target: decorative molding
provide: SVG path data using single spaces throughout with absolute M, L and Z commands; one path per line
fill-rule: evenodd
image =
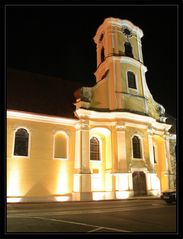
M 7 118 L 10 119 L 17 119 L 33 121 L 44 123 L 56 124 L 60 124 L 68 126 L 75 126 L 78 122 L 78 120 L 65 118 L 61 117 L 53 116 L 49 116 L 45 115 L 37 114 L 26 112 L 18 111 L 8 110 L 7 113 Z
M 119 131 L 124 131 L 126 127 L 126 125 L 116 125 L 116 130 Z

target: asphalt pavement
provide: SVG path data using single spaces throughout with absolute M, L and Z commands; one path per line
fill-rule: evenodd
M 103 201 L 81 202 L 67 202 L 45 203 L 29 203 L 7 204 L 7 233 L 17 232 L 38 233 L 42 232 L 61 233 L 106 233 L 110 232 L 117 233 L 132 233 L 136 232 L 149 233 L 157 233 L 161 232 L 166 233 L 176 233 L 176 204 L 167 205 L 164 201 L 157 198 L 149 199 L 140 198 L 135 200 L 115 200 Z

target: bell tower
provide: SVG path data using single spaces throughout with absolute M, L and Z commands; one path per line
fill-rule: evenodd
M 105 19 L 103 23 L 99 27 L 94 37 L 94 41 L 96 45 L 97 66 L 95 74 L 96 78 L 96 85 L 91 88 L 89 87 L 82 87 L 80 93 L 80 100 L 76 104 L 76 108 L 83 108 L 97 111 L 114 112 L 112 111 L 125 112 L 130 112 L 150 116 L 161 121 L 165 119 L 163 117 L 165 112 L 164 107 L 154 101 L 146 83 L 145 74 L 147 70 L 143 63 L 143 59 L 141 41 L 143 34 L 142 30 L 129 21 L 111 17 Z
M 141 40 L 143 33 L 140 29 L 129 21 L 113 18 L 106 18 L 99 27 L 94 37 L 94 41 L 96 45 L 96 70 L 94 74 L 96 78 L 96 84 L 92 87 L 83 87 L 79 90 L 75 92 L 76 102 L 76 109 L 75 114 L 79 120 L 76 133 L 76 142 L 78 142 L 75 152 L 75 177 L 76 185 L 81 185 L 81 190 L 76 190 L 80 197 L 88 198 L 99 192 L 95 186 L 100 187 L 101 192 L 109 189 L 111 198 L 118 197 L 124 193 L 130 195 L 138 193 L 153 195 L 159 193 L 159 181 L 165 182 L 163 188 L 168 188 L 168 182 L 167 178 L 169 165 L 169 149 L 167 136 L 170 125 L 162 123 L 166 119 L 164 116 L 165 111 L 163 107 L 154 100 L 147 86 L 145 74 L 147 69 L 144 64 L 141 44 Z M 99 140 L 95 152 L 93 149 L 93 142 L 90 141 L 94 133 Z M 98 157 L 98 163 L 100 160 L 101 169 L 91 156 L 93 151 Z M 105 175 L 104 184 L 101 186 L 103 175 Z M 155 161 L 156 157 L 159 161 L 159 166 Z M 137 177 L 141 177 L 139 181 L 135 181 Z M 146 179 L 151 183 L 146 184 Z M 139 183 L 143 180 L 143 184 Z

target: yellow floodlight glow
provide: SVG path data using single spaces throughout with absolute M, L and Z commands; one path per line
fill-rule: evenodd
M 96 138 L 97 136 L 99 140 L 101 140 L 100 144 L 101 148 L 100 147 L 101 156 L 104 157 L 105 157 L 106 162 L 106 166 L 107 168 L 111 168 L 112 167 L 112 163 L 110 159 L 111 159 L 111 132 L 108 128 L 102 127 L 95 127 L 90 130 L 90 137 L 95 136 Z M 96 168 L 100 167 L 99 164 L 102 163 L 103 158 L 101 161 L 91 162 L 92 168 Z
M 108 191 L 112 191 L 112 175 L 108 173 L 107 175 L 106 173 L 105 180 L 105 190 Z
M 64 194 L 68 193 L 68 177 L 67 168 L 65 164 L 62 164 L 60 170 L 58 178 L 57 191 L 56 195 L 57 194 Z
M 13 167 L 10 173 L 10 177 L 8 179 L 7 195 L 8 196 L 20 196 L 21 194 L 20 182 L 21 182 L 20 178 L 20 174 L 19 170 L 15 167 Z
M 97 201 L 100 200 L 104 200 L 105 198 L 105 193 L 103 192 L 93 192 L 92 194 L 93 200 Z
M 157 191 L 157 194 L 161 193 L 160 192 L 160 181 L 158 177 L 156 176 L 158 175 L 151 175 L 151 179 L 152 189 Z
M 77 175 L 78 174 L 74 175 L 74 192 L 80 192 L 80 178 L 81 176 L 79 174 Z
M 7 203 L 16 203 L 21 201 L 21 198 L 14 197 L 12 198 L 7 198 Z
M 108 136 L 110 136 L 110 130 L 106 128 L 100 127 L 95 127 L 97 128 L 92 128 L 90 132 L 92 133 L 90 134 L 98 134 L 102 136 L 103 136 L 103 135 L 107 137 Z
M 116 198 L 119 199 L 124 199 L 129 198 L 129 192 L 125 191 L 120 191 L 122 192 L 116 192 Z
M 160 194 L 161 193 L 157 190 L 153 190 L 155 191 L 152 191 L 153 196 L 159 196 Z
M 92 191 L 101 191 L 102 189 L 102 177 L 101 176 L 97 174 L 93 174 L 92 177 Z
M 124 174 L 120 175 L 120 173 L 117 177 L 118 181 L 117 182 L 117 189 L 121 191 L 126 190 L 128 190 L 129 187 L 128 174 Z
M 54 197 L 56 201 L 60 202 L 65 201 L 69 201 L 69 196 L 56 196 Z

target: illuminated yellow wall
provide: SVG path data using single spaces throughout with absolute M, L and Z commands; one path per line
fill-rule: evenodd
M 74 151 L 75 141 L 75 130 L 71 127 L 67 127 L 62 125 L 42 123 L 25 120 L 17 119 L 8 119 L 7 136 L 7 192 L 8 196 L 40 197 L 48 196 L 52 195 L 67 194 L 72 193 L 73 177 Z M 30 130 L 30 158 L 22 157 L 16 157 L 12 155 L 13 149 L 13 131 L 18 127 L 25 127 Z M 64 160 L 60 160 L 54 159 L 54 148 L 53 150 L 54 137 L 54 133 L 61 130 L 69 130 L 69 144 L 68 159 Z
M 126 145 L 127 160 L 128 170 L 130 170 L 130 167 L 141 168 L 143 168 L 147 166 L 145 165 L 146 163 L 149 167 L 149 155 L 147 138 L 147 134 L 145 130 L 139 129 L 132 127 L 126 127 Z M 133 160 L 132 151 L 132 142 L 131 140 L 134 135 L 137 135 L 140 139 L 141 144 L 142 160 Z
M 72 200 L 72 195 L 74 191 L 74 184 L 79 183 L 79 185 L 86 185 L 88 192 L 107 192 L 114 193 L 121 190 L 133 190 L 133 184 L 128 180 L 131 180 L 129 174 L 132 173 L 131 169 L 147 172 L 151 174 L 157 173 L 161 187 L 161 191 L 167 190 L 169 186 L 165 147 L 165 139 L 162 131 L 159 136 L 155 133 L 152 134 L 152 141 L 156 148 L 157 155 L 156 156 L 157 164 L 153 165 L 150 159 L 148 126 L 139 121 L 138 123 L 131 119 L 127 120 L 116 119 L 106 118 L 88 121 L 90 126 L 87 132 L 88 141 L 92 137 L 97 137 L 100 143 L 101 161 L 94 161 L 90 160 L 87 164 L 84 157 L 80 167 L 78 168 L 75 163 L 77 158 L 79 163 L 81 159 L 76 157 L 75 151 L 78 147 L 78 141 L 75 140 L 76 131 L 74 126 L 66 126 L 61 123 L 48 123 L 31 120 L 16 119 L 8 118 L 7 139 L 7 195 L 10 197 L 36 198 L 58 197 L 62 195 L 70 195 L 70 200 Z M 30 134 L 30 148 L 28 157 L 17 157 L 12 155 L 13 151 L 13 147 L 14 131 L 20 127 L 26 128 Z M 67 159 L 54 159 L 54 144 L 55 136 L 61 132 L 65 132 L 62 136 L 68 138 L 68 144 Z M 142 159 L 134 160 L 132 154 L 132 136 L 137 135 L 141 140 Z M 125 149 L 125 157 L 123 163 L 119 163 L 119 157 L 121 149 L 118 146 L 118 141 L 123 134 L 124 133 L 123 141 Z M 91 173 L 85 177 L 80 172 L 82 165 L 88 165 Z M 156 176 L 150 175 L 152 182 L 148 181 L 148 187 L 152 188 L 155 183 L 152 179 Z M 130 192 L 124 192 L 124 194 L 117 193 L 115 197 L 127 197 Z M 122 134 L 118 137 L 118 125 L 122 125 Z M 91 189 L 87 180 L 91 181 Z M 96 194 L 94 198 L 100 197 Z M 121 180 L 125 180 L 123 185 Z M 85 155 L 89 154 L 88 150 Z M 82 152 L 82 148 L 78 150 Z M 77 125 L 80 122 L 76 121 Z M 76 177 L 76 182 L 73 181 Z
M 109 69 L 107 76 L 103 80 L 99 81 L 93 89 L 93 95 L 90 106 L 91 108 L 110 109 L 123 109 L 136 112 L 136 111 L 146 113 L 145 105 L 144 92 L 142 82 L 141 69 L 131 64 L 123 63 L 116 61 L 113 63 L 107 61 L 103 64 L 106 64 L 105 68 Z M 132 89 L 128 87 L 127 72 L 131 71 L 135 74 L 136 80 L 137 90 Z M 99 79 L 102 78 L 103 71 L 100 71 L 97 76 Z M 154 104 L 150 102 L 151 106 Z M 152 109 L 156 112 L 154 108 Z
M 108 77 L 107 75 L 106 80 L 104 80 L 100 83 L 96 85 L 93 91 L 93 95 L 91 105 L 92 108 L 96 108 L 107 109 L 109 104 L 108 101 L 108 79 L 109 75 Z M 105 95 L 104 93 L 105 91 Z
M 154 135 L 153 138 L 154 144 L 156 145 L 157 153 L 157 157 L 156 171 L 157 175 L 161 182 L 161 191 L 165 191 L 165 190 L 169 189 L 168 177 L 167 173 L 166 158 L 165 145 L 164 138 L 162 136 Z
M 120 71 L 121 73 L 122 84 L 123 92 L 129 93 L 127 94 L 123 94 L 122 97 L 122 104 L 124 109 L 133 111 L 137 111 L 145 113 L 145 103 L 144 98 L 141 97 L 144 95 L 142 85 L 141 73 L 140 69 L 130 64 L 123 64 L 125 63 L 121 64 L 121 69 L 124 69 Z M 127 73 L 128 71 L 132 71 L 135 75 L 136 77 L 137 87 L 137 91 L 133 89 L 128 88 L 127 81 Z
M 54 144 L 55 142 L 54 151 L 54 158 L 67 158 L 67 139 L 66 135 L 62 133 L 59 133 L 55 135 L 55 139 Z
M 139 69 L 131 64 L 126 64 L 124 63 L 120 65 L 121 69 L 124 69 L 120 71 L 121 74 L 121 78 L 122 86 L 124 92 L 128 92 L 134 94 L 135 94 L 136 91 L 132 89 L 129 89 L 127 85 L 127 73 L 128 71 L 132 71 L 135 75 L 137 80 L 137 84 L 138 94 L 139 96 L 143 96 L 142 81 L 141 77 L 141 73 L 140 69 Z

